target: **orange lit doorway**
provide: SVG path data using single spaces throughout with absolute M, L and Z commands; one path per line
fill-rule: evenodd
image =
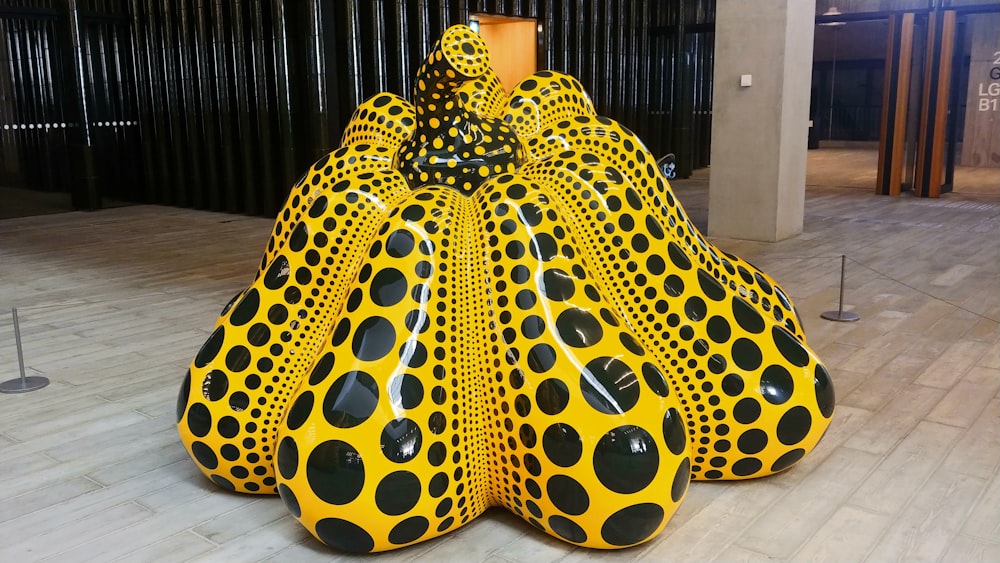
M 537 22 L 533 19 L 504 17 L 484 14 L 476 14 L 471 17 L 471 27 L 477 30 L 488 46 L 492 65 L 505 90 L 509 94 L 518 82 L 537 71 Z

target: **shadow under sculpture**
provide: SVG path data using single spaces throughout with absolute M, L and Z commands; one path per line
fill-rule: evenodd
M 292 513 L 319 541 L 354 553 L 387 550 L 445 535 L 495 506 L 503 506 L 543 531 L 572 543 L 595 548 L 620 548 L 647 541 L 661 531 L 684 497 L 690 480 L 744 479 L 788 469 L 816 445 L 832 418 L 835 397 L 828 373 L 806 344 L 799 319 L 785 292 L 765 273 L 709 244 L 686 217 L 651 156 L 636 136 L 613 120 L 598 116 L 578 80 L 549 70 L 527 77 L 508 98 L 491 70 L 484 41 L 465 25 L 448 28 L 419 70 L 413 104 L 393 94 L 381 93 L 358 107 L 338 149 L 319 160 L 295 186 L 275 225 L 257 276 L 225 309 L 185 377 L 176 409 L 181 440 L 202 472 L 220 487 L 241 492 L 279 495 Z

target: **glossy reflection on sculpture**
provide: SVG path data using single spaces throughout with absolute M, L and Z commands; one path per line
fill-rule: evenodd
M 686 494 L 689 479 L 738 479 L 768 475 L 791 466 L 815 446 L 831 420 L 835 401 L 830 377 L 807 345 L 789 298 L 770 278 L 747 263 L 714 249 L 689 222 L 644 146 L 630 131 L 599 115 L 575 78 L 546 71 L 524 79 L 508 99 L 495 79 L 483 41 L 466 26 L 450 27 L 419 70 L 414 106 L 396 95 L 380 94 L 359 107 L 343 137 L 342 147 L 322 159 L 296 184 L 274 230 L 257 278 L 225 310 L 184 380 L 177 409 L 181 439 L 200 469 L 219 486 L 240 492 L 279 493 L 288 508 L 315 537 L 335 548 L 356 552 L 387 550 L 430 539 L 458 528 L 492 506 L 504 506 L 543 531 L 573 543 L 598 548 L 624 547 L 648 540 L 662 529 Z

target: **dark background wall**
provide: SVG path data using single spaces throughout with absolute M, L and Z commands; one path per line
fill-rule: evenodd
M 582 80 L 600 112 L 636 131 L 656 156 L 675 151 L 681 176 L 707 163 L 710 125 L 714 0 L 591 0 L 0 0 L 0 120 L 18 127 L 0 131 L 3 143 L 0 182 L 42 190 L 71 192 L 77 208 L 96 208 L 109 198 L 271 216 L 280 207 L 291 184 L 312 161 L 338 145 L 340 134 L 356 105 L 385 89 L 409 97 L 413 74 L 433 43 L 450 24 L 467 23 L 474 12 L 532 18 L 540 23 L 538 67 L 567 72 Z

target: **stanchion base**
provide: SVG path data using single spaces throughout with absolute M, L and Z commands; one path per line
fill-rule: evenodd
M 832 321 L 843 322 L 855 322 L 860 320 L 860 316 L 856 313 L 848 311 L 829 311 L 821 313 L 821 318 Z
M 0 393 L 12 394 L 28 392 L 43 388 L 49 384 L 49 379 L 42 376 L 29 376 L 22 379 L 21 378 L 13 379 L 0 383 Z

